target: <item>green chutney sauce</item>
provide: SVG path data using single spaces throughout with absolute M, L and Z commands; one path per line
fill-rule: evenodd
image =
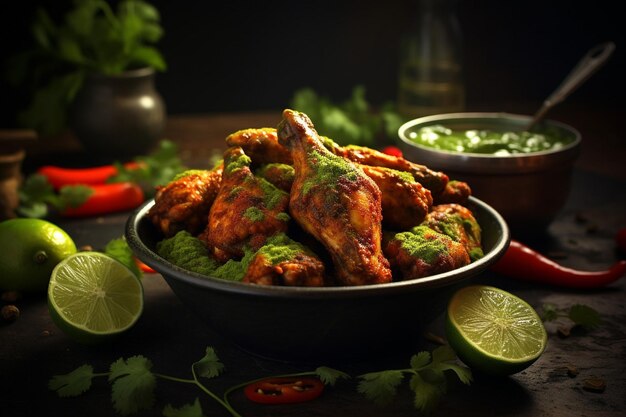
M 442 125 L 433 125 L 420 128 L 415 132 L 409 134 L 410 139 L 417 144 L 428 147 L 451 152 L 489 154 L 500 156 L 538 152 L 558 149 L 574 141 L 574 138 L 563 137 L 554 132 L 505 131 L 481 130 L 454 130 Z

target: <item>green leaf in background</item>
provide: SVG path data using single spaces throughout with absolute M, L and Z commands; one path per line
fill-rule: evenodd
M 160 16 L 156 8 L 144 0 L 121 0 L 117 2 L 102 0 L 81 0 L 72 2 L 73 6 L 57 24 L 45 9 L 39 8 L 33 18 L 32 28 L 33 46 L 9 58 L 5 76 L 15 87 L 24 89 L 30 100 L 28 107 L 21 112 L 18 119 L 18 125 L 34 129 L 42 136 L 54 135 L 62 131 L 67 125 L 67 112 L 88 73 L 118 74 L 128 70 L 147 66 L 161 72 L 166 69 L 165 60 L 155 44 L 160 40 L 164 33 L 160 23 Z M 118 6 L 114 11 L 112 5 Z
M 307 114 L 314 124 L 319 134 L 330 138 L 342 146 L 351 144 L 363 146 L 376 147 L 378 141 L 388 142 L 396 138 L 398 129 L 405 120 L 397 113 L 393 104 L 387 103 L 382 106 L 379 111 L 375 111 L 366 100 L 365 87 L 361 86 L 355 86 L 349 99 L 341 103 L 333 103 L 329 98 L 318 95 L 312 88 L 304 88 L 295 92 L 290 104 L 293 109 Z

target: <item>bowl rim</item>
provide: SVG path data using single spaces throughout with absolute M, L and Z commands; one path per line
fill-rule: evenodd
M 447 113 L 425 116 L 409 120 L 401 125 L 398 130 L 398 139 L 406 145 L 427 153 L 436 154 L 440 154 L 452 157 L 460 157 L 464 159 L 471 158 L 495 160 L 526 159 L 541 156 L 546 156 L 554 154 L 564 154 L 579 148 L 582 138 L 580 132 L 575 128 L 568 124 L 551 119 L 544 119 L 541 123 L 557 127 L 564 130 L 568 131 L 574 135 L 574 141 L 560 148 L 520 154 L 500 155 L 466 152 L 456 152 L 432 148 L 421 145 L 410 140 L 406 133 L 409 129 L 420 124 L 443 121 L 453 119 L 465 119 L 469 121 L 476 119 L 508 119 L 520 122 L 531 122 L 532 116 L 522 114 L 502 112 L 459 112 L 455 113 Z
M 501 232 L 492 248 L 484 257 L 465 266 L 443 273 L 416 279 L 380 284 L 349 286 L 315 287 L 302 287 L 259 285 L 227 280 L 201 274 L 183 269 L 162 258 L 148 247 L 139 234 L 139 227 L 141 222 L 148 222 L 147 213 L 154 204 L 154 199 L 148 200 L 132 212 L 128 218 L 125 227 L 125 237 L 130 248 L 139 259 L 162 275 L 166 281 L 173 278 L 194 286 L 213 290 L 259 297 L 288 298 L 300 299 L 307 298 L 317 299 L 377 296 L 385 294 L 393 294 L 413 289 L 438 288 L 456 283 L 485 270 L 502 256 L 508 247 L 511 239 L 507 224 L 503 217 L 494 209 L 486 203 L 474 197 L 470 197 L 470 203 L 479 207 L 487 213 L 498 225 Z

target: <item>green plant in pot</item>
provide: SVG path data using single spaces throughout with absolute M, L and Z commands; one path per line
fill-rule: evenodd
M 56 24 L 52 14 L 41 8 L 37 10 L 32 27 L 35 44 L 33 48 L 22 53 L 12 59 L 9 76 L 14 84 L 32 88 L 30 105 L 19 115 L 19 124 L 36 130 L 41 137 L 54 135 L 69 127 L 88 151 L 101 157 L 126 158 L 145 153 L 160 139 L 165 124 L 166 112 L 164 101 L 155 88 L 154 81 L 155 72 L 166 70 L 164 58 L 155 45 L 163 35 L 159 11 L 145 0 L 120 0 L 115 8 L 105 0 L 73 0 L 71 6 Z

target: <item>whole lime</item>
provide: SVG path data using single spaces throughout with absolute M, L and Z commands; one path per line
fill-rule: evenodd
M 0 290 L 37 291 L 46 291 L 52 270 L 62 260 L 68 256 L 77 252 L 76 245 L 70 236 L 60 227 L 46 220 L 30 218 L 16 218 L 0 222 Z

